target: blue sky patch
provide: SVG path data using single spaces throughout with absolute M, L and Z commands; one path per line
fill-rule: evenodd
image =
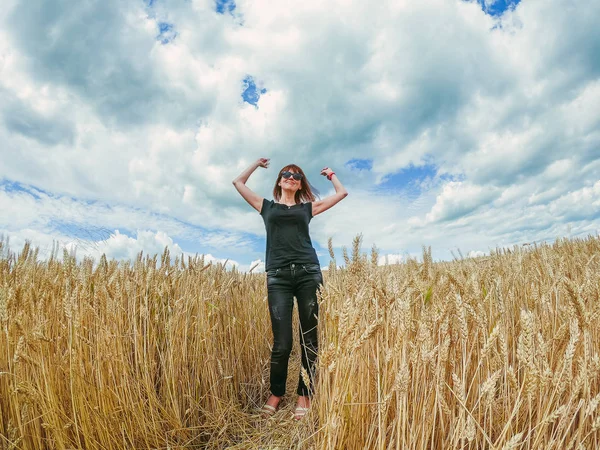
M 234 0 L 216 0 L 216 11 L 220 14 L 225 14 L 225 12 L 227 12 L 232 13 L 235 8 L 236 8 L 236 5 Z
M 372 169 L 373 161 L 372 159 L 359 159 L 353 158 L 345 163 L 345 166 L 352 170 L 370 170 Z
M 246 76 L 243 81 L 244 90 L 242 93 L 242 97 L 244 101 L 255 106 L 256 107 L 261 95 L 267 92 L 267 90 L 263 88 L 258 90 L 254 80 L 252 76 Z
M 377 190 L 388 192 L 395 192 L 402 191 L 417 194 L 423 190 L 423 186 L 430 184 L 437 173 L 437 167 L 432 164 L 428 164 L 417 166 L 412 164 L 393 174 L 386 176 L 382 182 L 377 186 Z
M 514 9 L 521 0 L 499 0 L 491 1 L 481 0 L 477 0 L 480 5 L 485 13 L 494 16 L 498 16 L 502 15 L 505 11 L 510 9 Z
M 177 32 L 174 30 L 173 25 L 165 22 L 158 22 L 159 33 L 157 38 L 163 45 L 167 44 L 173 40 L 177 36 Z
M 48 227 L 52 230 L 60 233 L 82 244 L 89 245 L 93 245 L 99 242 L 109 239 L 114 230 L 103 227 L 97 226 L 87 223 L 86 224 L 54 220 L 50 220 L 48 223 Z
M 49 195 L 48 193 L 40 189 L 29 186 L 25 186 L 20 183 L 7 180 L 0 180 L 0 190 L 4 190 L 6 192 L 20 192 L 28 194 L 35 198 L 36 200 L 40 200 L 41 197 L 36 193 L 36 191 L 43 194 Z

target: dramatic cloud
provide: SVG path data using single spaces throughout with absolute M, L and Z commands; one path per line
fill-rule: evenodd
M 595 22 L 600 13 L 597 2 L 545 2 L 436 0 L 366 3 L 306 1 L 298 2 L 183 0 L 138 1 L 9 0 L 0 12 L 0 183 L 1 228 L 16 246 L 27 237 L 46 246 L 54 238 L 78 240 L 81 250 L 98 256 L 98 250 L 125 260 L 140 251 L 156 252 L 168 245 L 180 253 L 209 253 L 221 261 L 229 258 L 244 269 L 264 270 L 264 228 L 261 217 L 233 189 L 230 182 L 259 156 L 271 158 L 271 169 L 256 169 L 247 186 L 270 199 L 277 169 L 290 162 L 299 164 L 323 196 L 332 195 L 331 183 L 319 175 L 321 167 L 331 166 L 350 194 L 338 205 L 311 221 L 311 235 L 323 267 L 328 264 L 327 239 L 332 236 L 337 251 L 362 232 L 365 252 L 374 243 L 394 263 L 431 245 L 435 258 L 450 258 L 454 249 L 476 256 L 494 247 L 597 233 L 600 162 L 600 29 Z M 88 242 L 95 250 L 83 250 Z

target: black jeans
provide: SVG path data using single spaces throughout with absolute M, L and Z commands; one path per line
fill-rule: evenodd
M 270 376 L 270 388 L 273 395 L 283 396 L 286 390 L 286 383 L 289 357 L 292 349 L 292 326 L 293 296 L 297 299 L 300 326 L 299 336 L 302 359 L 302 364 L 308 375 L 311 386 L 307 387 L 300 373 L 297 391 L 298 395 L 307 396 L 312 396 L 314 389 L 314 370 L 318 349 L 317 334 L 318 312 L 317 291 L 323 283 L 323 277 L 319 264 L 300 264 L 292 263 L 287 266 L 275 269 L 270 269 L 267 273 L 268 302 L 274 339 L 271 357 Z

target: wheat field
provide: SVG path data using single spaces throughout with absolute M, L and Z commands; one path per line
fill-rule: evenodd
M 1 449 L 128 449 L 133 448 L 294 449 L 596 449 L 600 444 L 600 256 L 600 238 L 594 237 L 492 251 L 488 256 L 433 263 L 430 248 L 424 248 L 422 258 L 395 265 L 377 266 L 378 249 L 362 254 L 360 234 L 349 253 L 343 248 L 344 268 L 339 268 L 329 240 L 331 261 L 320 293 L 318 373 L 312 409 L 300 423 L 292 419 L 299 362 L 297 339 L 290 363 L 288 390 L 279 412 L 265 420 L 257 412 L 267 398 L 271 336 L 265 275 L 226 270 L 222 265 L 205 264 L 203 257 L 171 259 L 167 248 L 162 256 L 139 256 L 136 261 L 124 263 L 86 259 L 77 264 L 74 254 L 54 252 L 43 262 L 29 243 L 18 253 L 12 253 L 4 240 L 0 246 L 0 436 Z

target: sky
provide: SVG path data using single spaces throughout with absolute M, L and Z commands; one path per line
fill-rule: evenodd
M 241 271 L 264 271 L 266 236 L 262 217 L 238 193 L 231 181 L 260 157 L 270 158 L 270 168 L 256 168 L 246 186 L 270 200 L 278 171 L 288 163 L 298 164 L 324 198 L 334 193 L 333 184 L 319 173 L 326 166 L 332 168 L 350 195 L 310 222 L 311 240 L 324 269 L 329 263 L 328 238 L 332 239 L 338 265 L 343 263 L 341 249 L 361 234 L 363 253 L 377 246 L 381 265 L 420 256 L 424 246 L 431 246 L 434 260 L 487 254 L 497 248 L 598 234 L 600 213 L 600 26 L 600 3 L 587 0 L 444 0 L 357 2 L 345 0 L 290 0 L 286 2 L 215 0 L 4 0 L 0 15 L 0 234 L 18 251 L 28 239 L 47 258 L 55 241 L 81 257 L 131 259 L 139 253 L 161 253 L 167 245 L 172 256 L 197 254 Z

